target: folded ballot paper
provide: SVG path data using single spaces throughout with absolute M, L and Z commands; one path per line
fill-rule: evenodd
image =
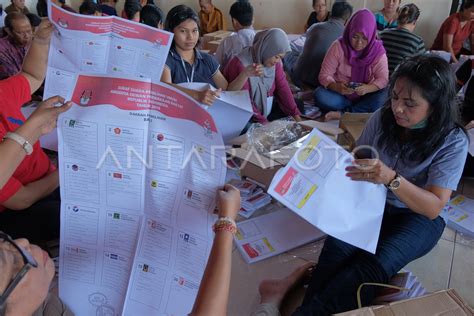
M 459 195 L 450 200 L 450 201 L 446 206 L 441 213 L 441 217 L 443 217 L 447 223 L 448 226 L 458 231 L 470 236 L 474 237 L 474 200 L 468 198 L 463 195 Z
M 245 90 L 240 91 L 222 91 L 219 98 L 214 103 L 212 106 L 203 105 L 212 116 L 217 127 L 223 137 L 225 143 L 231 139 L 238 137 L 254 113 L 251 105 L 249 93 Z M 192 90 L 201 91 L 209 88 L 216 89 L 207 83 L 182 83 L 178 85 Z
M 264 192 L 262 188 L 258 186 L 254 183 L 250 181 L 237 179 L 233 179 L 228 183 L 239 189 L 241 197 L 241 208 L 239 212 L 240 215 L 245 218 L 249 218 L 259 209 L 271 203 L 272 197 Z
M 323 238 L 325 234 L 286 208 L 282 208 L 274 212 L 237 223 L 238 231 L 234 238 L 236 244 L 244 259 L 248 263 L 253 263 L 282 253 L 316 240 Z
M 353 156 L 317 129 L 313 129 L 297 152 L 286 166 L 278 171 L 271 184 L 268 193 L 310 223 L 329 235 L 355 246 L 375 254 L 386 197 L 386 190 L 384 186 L 362 181 L 358 182 L 352 180 L 346 176 L 345 167 L 352 164 Z

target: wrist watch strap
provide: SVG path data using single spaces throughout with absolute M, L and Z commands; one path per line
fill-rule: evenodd
M 4 139 L 9 139 L 14 141 L 18 143 L 25 151 L 27 155 L 31 155 L 33 151 L 33 146 L 24 138 L 20 135 L 16 133 L 12 132 L 8 132 L 4 137 Z

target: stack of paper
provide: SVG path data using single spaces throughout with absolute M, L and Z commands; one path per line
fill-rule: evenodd
M 248 263 L 253 263 L 282 253 L 310 242 L 323 238 L 325 234 L 286 208 L 283 208 L 272 213 L 260 216 L 238 223 L 238 231 L 234 239 L 236 244 L 244 259 Z
M 239 189 L 241 196 L 241 209 L 239 212 L 240 215 L 246 218 L 250 217 L 259 209 L 271 203 L 271 196 L 265 193 L 261 187 L 257 186 L 254 182 L 243 180 L 232 179 L 229 183 Z
M 448 226 L 456 230 L 466 234 L 474 237 L 474 200 L 466 197 L 462 195 L 458 195 L 450 201 L 446 207 L 442 211 L 441 215 L 446 221 Z
M 392 278 L 389 284 L 402 288 L 407 290 L 401 290 L 387 287 L 382 289 L 377 297 L 374 302 L 376 304 L 380 304 L 392 302 L 422 296 L 426 294 L 426 290 L 421 283 L 418 278 L 409 271 L 402 271 L 396 275 Z

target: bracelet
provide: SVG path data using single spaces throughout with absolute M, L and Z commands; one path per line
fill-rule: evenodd
M 26 155 L 31 155 L 33 151 L 33 146 L 24 138 L 20 135 L 14 132 L 8 132 L 4 137 L 3 139 L 9 139 L 15 142 L 21 146 L 26 153 Z
M 228 222 L 221 222 L 223 223 L 215 224 L 213 225 L 213 229 L 214 233 L 221 232 L 219 231 L 224 231 L 232 233 L 234 235 L 235 235 L 237 231 L 237 227 L 234 225 Z
M 237 226 L 236 222 L 231 218 L 226 216 L 227 217 L 220 217 L 216 220 L 216 224 L 220 222 L 226 222 L 230 223 L 235 226 Z

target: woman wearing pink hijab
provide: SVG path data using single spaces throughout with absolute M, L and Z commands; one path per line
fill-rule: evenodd
M 386 100 L 386 88 L 389 76 L 387 56 L 383 44 L 377 37 L 376 21 L 372 13 L 365 8 L 356 12 L 349 21 L 344 31 L 343 36 L 334 42 L 329 49 L 323 61 L 319 77 L 320 87 L 315 90 L 314 95 L 316 105 L 326 112 L 326 120 L 339 118 L 342 112 L 373 112 L 382 106 Z

